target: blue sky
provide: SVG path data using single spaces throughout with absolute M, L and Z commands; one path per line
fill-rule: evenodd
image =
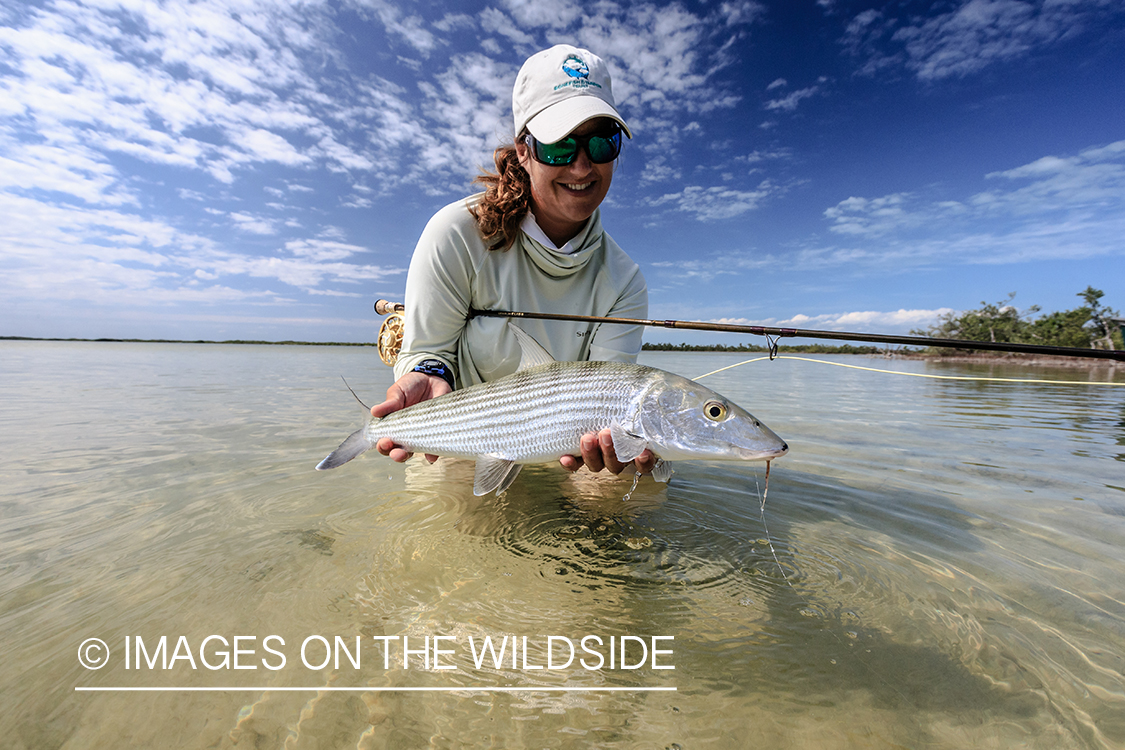
M 1103 289 L 1110 307 L 1125 308 L 1125 5 L 1118 0 L 987 0 L 881 3 L 811 0 L 646 3 L 509 0 L 478 2 L 209 0 L 155 3 L 142 0 L 61 0 L 0 6 L 0 335 L 337 341 L 373 341 L 375 298 L 401 299 L 409 253 L 432 212 L 472 191 L 471 180 L 502 138 L 511 138 L 510 87 L 525 56 L 559 41 L 588 47 L 610 61 L 620 108 L 633 128 L 602 215 L 606 228 L 642 267 L 650 286 L 650 316 L 898 333 L 933 322 L 939 313 L 1017 294 L 1016 306 L 1070 309 L 1088 284 Z M 652 331 L 646 340 L 733 341 L 704 334 Z

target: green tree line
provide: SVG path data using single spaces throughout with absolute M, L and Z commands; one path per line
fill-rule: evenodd
M 929 328 L 912 330 L 911 334 L 940 338 L 1100 349 L 1125 349 L 1121 332 L 1114 320 L 1120 316 L 1116 310 L 1103 306 L 1101 302 L 1104 292 L 1089 286 L 1077 295 L 1085 303 L 1071 310 L 1040 314 L 1040 306 L 1034 305 L 1021 313 L 1012 303 L 1016 293 L 1010 293 L 1006 300 L 995 303 L 982 302 L 978 309 L 948 313 L 940 317 L 937 323 Z

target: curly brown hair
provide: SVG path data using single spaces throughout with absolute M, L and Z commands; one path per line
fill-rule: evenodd
M 515 145 L 509 144 L 498 147 L 494 152 L 496 172 L 485 170 L 474 181 L 485 186 L 485 191 L 481 200 L 471 211 L 477 222 L 478 228 L 490 250 L 506 250 L 513 244 L 520 230 L 520 224 L 530 209 L 531 190 L 530 177 L 519 162 Z

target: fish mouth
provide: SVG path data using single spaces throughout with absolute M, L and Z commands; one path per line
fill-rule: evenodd
M 782 443 L 779 448 L 767 450 L 754 450 L 742 448 L 735 448 L 736 453 L 740 459 L 749 461 L 760 460 L 770 460 L 781 457 L 787 453 L 789 449 L 787 443 Z

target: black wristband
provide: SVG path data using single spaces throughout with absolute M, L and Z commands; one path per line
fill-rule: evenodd
M 420 372 L 429 375 L 442 377 L 449 385 L 451 389 L 455 389 L 453 372 L 441 361 L 434 359 L 425 359 L 413 368 L 413 372 Z

